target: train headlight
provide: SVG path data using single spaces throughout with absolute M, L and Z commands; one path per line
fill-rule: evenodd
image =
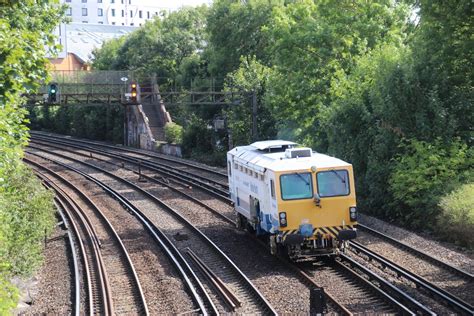
M 352 221 L 356 221 L 357 219 L 357 208 L 355 207 L 350 207 L 349 210 L 350 220 Z
M 280 212 L 279 215 L 279 223 L 281 227 L 286 227 L 287 225 L 287 223 L 286 212 Z

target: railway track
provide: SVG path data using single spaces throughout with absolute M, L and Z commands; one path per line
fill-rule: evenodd
M 160 161 L 165 161 L 171 165 L 183 171 L 183 166 L 188 168 L 188 170 L 197 170 L 212 175 L 211 178 L 215 178 L 216 182 L 220 182 L 223 186 L 227 186 L 227 176 L 226 172 L 221 171 L 217 168 L 212 167 L 197 163 L 192 162 L 188 160 L 175 157 L 171 157 L 163 154 L 154 153 L 147 150 L 121 146 L 119 147 L 102 142 L 75 138 L 73 140 L 67 136 L 63 136 L 34 131 L 30 131 L 31 135 L 36 138 L 49 141 L 52 139 L 63 141 L 67 141 L 72 144 L 82 144 L 86 147 L 96 146 L 100 148 L 108 148 L 115 151 L 119 149 L 121 152 L 125 152 L 136 155 L 135 157 L 141 158 L 146 157 Z
M 470 282 L 474 282 L 474 275 L 438 259 L 432 256 L 427 253 L 413 247 L 409 246 L 409 245 L 389 236 L 389 235 L 383 233 L 362 224 L 358 224 L 358 228 L 363 231 L 380 238 L 396 246 L 397 247 L 415 255 L 418 257 L 444 269 L 449 271 L 454 274 L 458 275 L 462 278 Z
M 139 174 L 142 179 L 152 183 L 155 183 L 161 186 L 165 186 L 189 199 L 195 203 L 204 207 L 209 211 L 218 216 L 223 221 L 233 227 L 235 227 L 235 222 L 231 219 L 215 209 L 210 207 L 199 200 L 182 191 L 186 188 L 177 189 L 177 184 L 150 176 L 143 173 L 139 173 L 136 169 L 125 166 L 121 166 L 133 172 L 138 176 Z M 309 289 L 319 286 L 310 276 L 293 266 L 292 268 L 295 274 Z M 351 315 L 352 313 L 346 309 L 327 293 L 326 294 L 330 306 L 330 310 L 344 315 Z M 101 159 L 98 155 L 94 155 L 94 159 L 107 163 L 115 167 L 118 165 L 114 162 Z M 75 155 L 81 156 L 85 158 L 90 158 L 89 153 L 74 151 Z M 40 148 L 35 146 L 32 148 Z
M 75 223 L 74 217 L 80 221 L 90 234 L 90 239 L 96 247 L 95 255 L 101 260 L 101 266 L 100 275 L 103 279 L 101 283 L 106 287 L 104 293 L 106 294 L 107 304 L 106 308 L 100 309 L 99 298 L 98 291 L 92 291 L 92 306 L 91 313 L 100 314 L 129 313 L 143 314 L 148 315 L 148 307 L 136 270 L 128 252 L 123 243 L 119 235 L 97 205 L 83 192 L 76 186 L 53 170 L 26 158 L 27 163 L 34 165 L 38 173 L 43 172 L 42 176 L 45 180 L 47 185 L 51 187 L 59 198 L 66 202 L 67 206 L 62 202 L 60 202 L 62 207 L 74 210 L 74 212 L 67 212 L 71 215 L 70 220 Z M 66 186 L 77 193 L 84 201 L 91 208 L 92 212 L 88 212 L 85 208 L 78 203 L 60 186 L 54 182 L 54 179 L 58 180 Z M 44 173 L 50 174 L 52 178 L 45 175 Z M 103 234 L 99 235 L 100 229 Z M 113 290 L 110 284 L 114 285 Z M 88 260 L 93 260 L 92 256 Z
M 166 159 L 166 164 L 161 162 L 151 161 L 142 157 L 143 153 L 138 153 L 127 148 L 127 155 L 114 146 L 108 145 L 96 145 L 92 146 L 84 141 L 69 141 L 66 139 L 53 138 L 53 139 L 32 134 L 32 141 L 36 143 L 51 146 L 55 144 L 59 146 L 66 146 L 83 150 L 87 150 L 101 155 L 113 158 L 120 157 L 125 164 L 125 162 L 137 165 L 139 169 L 146 168 L 163 175 L 175 181 L 203 189 L 207 192 L 211 192 L 213 196 L 225 202 L 232 203 L 228 196 L 228 185 L 224 180 L 218 181 L 189 171 L 182 168 L 177 169 L 169 163 L 170 159 Z M 205 170 L 210 173 L 206 168 L 187 163 L 187 167 L 191 166 L 200 171 Z M 151 158 L 165 160 L 157 155 L 150 156 Z M 221 177 L 223 177 L 222 173 L 215 171 Z M 78 143 L 86 143 L 83 145 L 78 145 Z M 134 154 L 132 156 L 130 152 Z
M 73 267 L 74 273 L 74 288 L 73 293 L 74 299 L 74 303 L 72 304 L 72 308 L 74 315 L 79 316 L 81 313 L 82 304 L 81 303 L 81 275 L 80 270 L 81 262 L 83 262 L 86 257 L 85 251 L 83 245 L 79 245 L 79 240 L 78 242 L 77 236 L 79 236 L 76 226 L 73 226 L 73 223 L 70 224 L 65 214 L 67 208 L 62 199 L 56 196 L 54 202 L 60 216 L 62 222 L 67 232 L 69 248 L 71 253 Z M 41 174 L 37 174 L 42 180 L 47 181 Z
M 88 304 L 84 312 L 91 314 L 99 314 L 112 315 L 114 312 L 114 307 L 110 285 L 101 250 L 101 245 L 96 232 L 84 210 L 51 178 L 42 172 L 46 172 L 55 175 L 54 171 L 46 168 L 27 158 L 24 158 L 25 162 L 35 167 L 36 171 L 45 182 L 45 184 L 54 190 L 56 194 L 58 203 L 67 215 L 68 220 L 74 229 L 75 233 L 81 249 L 83 264 L 85 272 L 85 279 L 87 286 L 87 298 Z M 57 178 L 67 184 L 66 180 L 56 175 Z M 40 167 L 42 171 L 38 170 Z M 76 306 L 76 313 L 78 311 Z
M 399 243 L 398 247 L 403 248 L 412 253 L 426 260 L 443 267 L 448 270 L 462 278 L 466 279 L 468 282 L 472 282 L 472 275 L 452 266 L 434 258 L 426 253 L 423 253 L 405 244 L 399 242 L 392 238 L 393 241 L 390 240 L 391 238 L 387 236 L 388 238 L 380 236 L 381 233 L 374 231 L 374 235 L 375 234 L 379 235 L 379 237 L 391 242 L 395 243 Z M 218 181 L 213 178 L 219 177 L 226 177 L 226 175 L 222 173 L 219 173 L 214 175 L 212 179 L 202 180 L 211 185 L 216 185 L 220 188 L 222 188 L 222 179 Z M 468 303 L 465 309 L 459 308 L 458 304 L 451 302 L 443 302 L 452 307 L 457 311 L 462 313 L 469 312 L 469 308 L 473 309 Z M 422 313 L 429 314 L 433 312 L 427 308 L 425 309 L 421 306 L 416 305 L 418 304 L 411 303 L 411 309 L 418 312 L 422 311 Z M 97 154 L 103 154 L 95 147 L 101 145 L 98 143 L 93 146 L 85 148 L 81 146 L 76 145 L 75 148 L 83 150 L 90 150 Z M 70 142 L 66 143 L 62 143 L 60 136 L 55 139 L 55 145 L 58 146 L 65 145 L 69 146 L 72 144 Z M 129 164 L 135 164 L 135 170 L 138 174 L 142 173 L 136 171 L 138 166 L 142 163 L 135 161 L 133 159 L 128 161 Z M 163 181 L 159 184 L 163 185 L 167 184 L 169 187 L 173 187 L 169 183 L 173 181 L 166 181 L 167 179 L 163 177 Z M 200 188 L 205 191 L 209 194 L 214 195 L 214 191 L 208 190 L 205 186 Z M 232 222 L 232 219 L 225 215 L 221 216 L 224 220 L 230 223 Z M 365 231 L 370 231 L 371 229 L 365 226 L 361 226 L 360 228 Z M 50 146 L 48 138 L 44 137 L 42 141 L 46 142 Z M 447 293 L 443 294 L 447 297 L 452 296 L 449 292 L 445 291 Z M 145 176 L 147 180 L 152 181 L 157 179 L 151 179 L 151 177 Z M 229 201 L 224 199 L 220 199 L 224 202 L 229 204 Z M 177 164 L 182 163 L 178 161 L 175 161 L 172 163 Z M 149 162 L 150 168 L 155 162 Z M 176 184 L 183 183 L 176 179 Z M 139 150 L 134 154 L 141 154 Z M 170 164 L 167 168 L 173 168 Z M 311 273 L 304 272 L 309 276 Z M 339 306 L 339 311 L 343 311 L 343 307 L 342 310 Z M 346 264 L 346 267 L 351 265 L 350 264 Z M 181 191 L 183 190 L 176 189 L 174 190 Z M 337 303 L 334 303 L 334 306 L 337 306 Z M 376 283 L 381 284 L 377 280 Z M 144 176 L 143 173 L 140 175 Z M 212 211 L 211 208 L 208 210 Z M 394 308 L 393 306 L 389 308 Z M 180 193 L 187 194 L 182 192 Z M 406 305 L 410 306 L 410 304 Z
M 187 251 L 187 248 L 191 248 L 195 253 L 199 253 L 201 258 L 212 271 L 218 275 L 235 294 L 241 300 L 241 304 L 234 312 L 277 314 L 274 310 L 261 294 L 231 260 L 204 235 L 189 222 L 163 202 L 144 190 L 132 183 L 86 162 L 81 162 L 57 153 L 49 152 L 49 154 L 79 163 L 99 171 L 103 173 L 117 181 L 121 182 L 139 192 L 158 205 L 168 213 L 173 213 L 172 217 L 168 215 L 168 219 L 173 218 L 174 220 L 171 231 L 180 233 L 178 234 L 168 234 L 169 239 L 183 258 Z M 213 312 L 229 312 L 229 306 L 232 312 L 232 306 L 215 298 L 223 297 L 222 293 L 217 293 L 210 302 L 216 303 L 217 309 Z M 193 264 L 189 264 L 190 268 L 195 274 L 200 275 L 199 271 Z M 213 292 L 203 281 L 205 287 L 206 293 L 216 293 L 215 288 Z M 55 160 L 33 152 L 29 154 L 39 155 L 44 159 Z M 62 163 L 55 162 L 66 168 L 73 168 Z M 48 153 L 47 149 L 42 151 Z M 79 173 L 78 169 L 73 170 Z
M 385 269 L 390 269 L 394 274 L 407 280 L 415 285 L 417 289 L 423 289 L 428 295 L 447 306 L 454 309 L 457 312 L 463 314 L 470 315 L 474 314 L 474 310 L 471 305 L 458 297 L 432 283 L 418 275 L 399 265 L 381 256 L 355 241 L 349 242 L 351 249 L 354 253 L 361 255 L 370 261 L 374 261 L 381 265 Z

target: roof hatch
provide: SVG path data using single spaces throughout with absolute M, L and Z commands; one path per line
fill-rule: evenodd
M 298 144 L 290 141 L 280 140 L 269 140 L 267 141 L 263 141 L 255 142 L 249 145 L 257 149 L 262 151 L 274 149 L 281 149 L 282 152 L 288 148 L 292 148 Z
M 288 158 L 297 158 L 310 157 L 312 156 L 312 152 L 311 148 L 308 148 L 304 147 L 302 148 L 290 148 L 285 150 L 285 157 Z

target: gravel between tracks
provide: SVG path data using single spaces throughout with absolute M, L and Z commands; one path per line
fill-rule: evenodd
M 31 299 L 31 306 L 20 308 L 12 312 L 16 315 L 35 315 L 44 314 L 67 315 L 72 313 L 73 292 L 71 288 L 74 278 L 73 271 L 73 265 L 68 244 L 68 239 L 66 231 L 60 226 L 56 226 L 52 234 L 47 241 L 44 251 L 44 262 L 34 278 L 38 283 L 31 285 L 25 290 Z M 84 293 L 80 296 L 84 299 Z
M 309 309 L 309 289 L 297 279 L 294 274 L 279 264 L 277 260 L 261 250 L 254 248 L 254 240 L 242 238 L 242 233 L 230 227 L 228 234 L 224 234 L 222 226 L 230 226 L 224 223 L 214 215 L 201 207 L 191 204 L 186 207 L 181 207 L 189 201 L 176 199 L 173 203 L 178 207 L 180 203 L 179 211 L 191 221 L 207 233 L 214 229 L 216 233 L 208 236 L 221 247 L 227 242 L 227 247 L 222 248 L 249 277 L 275 308 L 286 313 L 306 313 Z M 90 168 L 69 162 L 72 166 L 87 172 L 117 189 L 148 215 L 158 226 L 169 225 L 167 217 L 155 211 L 156 206 L 140 194 L 134 191 L 127 186 L 118 183 Z M 138 177 L 129 171 L 111 166 L 93 159 L 88 159 L 88 162 L 98 165 L 112 171 L 123 178 L 127 178 L 136 182 Z M 169 194 L 168 190 L 149 183 L 138 183 L 145 187 L 150 186 L 158 197 L 166 199 Z M 174 227 L 170 226 L 168 230 L 172 231 Z M 74 157 L 83 160 L 85 157 Z M 287 293 L 296 293 L 293 296 Z M 68 154 L 73 158 L 73 154 Z M 54 158 L 60 160 L 64 159 Z
M 359 256 L 348 252 L 351 257 L 362 265 L 374 272 L 386 280 L 390 282 L 415 299 L 419 302 L 425 305 L 430 307 L 431 310 L 435 312 L 439 315 L 449 315 L 453 313 L 453 311 L 446 307 L 440 304 L 437 299 L 433 299 L 426 295 L 423 290 L 418 290 L 414 284 L 408 281 L 403 278 L 399 278 L 396 274 L 387 269 L 385 269 L 380 265 L 374 262 L 365 260 Z
M 180 277 L 176 273 L 164 254 L 159 249 L 155 242 L 148 234 L 141 224 L 130 214 L 115 200 L 105 193 L 101 188 L 73 172 L 67 171 L 62 171 L 61 174 L 76 185 L 91 198 L 104 213 L 116 230 L 128 251 L 137 271 L 148 305 L 151 314 L 168 313 L 185 313 L 190 311 L 194 305 L 186 291 Z M 41 154 L 65 163 L 67 163 L 79 169 L 87 172 L 92 176 L 96 177 L 101 175 L 90 170 L 85 170 L 83 165 L 73 164 L 69 161 L 58 157 L 54 157 L 45 153 Z M 52 169 L 60 169 L 63 167 L 56 167 Z
M 452 245 L 433 240 L 429 237 L 421 236 L 415 233 L 388 223 L 370 216 L 359 214 L 359 222 L 372 228 L 384 233 L 409 245 L 425 252 L 436 258 L 466 271 L 470 273 L 474 273 L 474 253 L 463 250 L 461 251 Z
M 466 280 L 459 276 L 452 273 L 441 267 L 439 267 L 413 254 L 396 247 L 376 237 L 364 232 L 360 232 L 357 241 L 369 248 L 369 249 L 429 281 L 449 292 L 468 302 L 474 302 L 474 284 Z

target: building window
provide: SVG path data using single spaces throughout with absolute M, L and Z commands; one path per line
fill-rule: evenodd
M 72 14 L 72 8 L 70 7 L 68 7 L 66 11 L 66 15 L 69 16 L 73 15 Z
M 115 0 L 111 0 L 110 3 L 115 3 Z
M 111 16 L 114 17 L 115 17 L 115 9 L 111 9 Z
M 125 12 L 126 11 L 122 10 L 121 11 L 122 14 L 121 14 L 123 18 L 125 16 Z
M 133 11 L 131 9 L 130 14 L 130 18 L 134 17 L 133 16 Z
M 82 8 L 82 16 L 87 16 L 87 8 Z
M 150 19 L 150 13 L 151 12 L 147 11 L 147 19 Z
M 123 26 L 126 24 L 122 23 L 122 27 Z
M 82 3 L 87 3 L 87 0 L 82 0 Z
M 66 0 L 66 2 L 71 2 L 71 0 Z
M 98 8 L 98 16 L 103 16 L 103 9 L 102 8 Z
M 113 22 L 110 24 L 114 25 L 117 23 Z
M 139 18 L 142 18 L 142 11 L 140 9 L 139 14 Z
M 97 22 L 100 24 L 104 24 L 104 22 L 102 21 Z
M 130 23 L 130 26 L 134 26 L 134 23 Z
M 129 4 L 131 4 L 131 0 L 129 0 Z
M 82 23 L 88 23 L 88 21 L 82 21 Z
M 102 3 L 102 0 L 97 0 L 98 3 Z

